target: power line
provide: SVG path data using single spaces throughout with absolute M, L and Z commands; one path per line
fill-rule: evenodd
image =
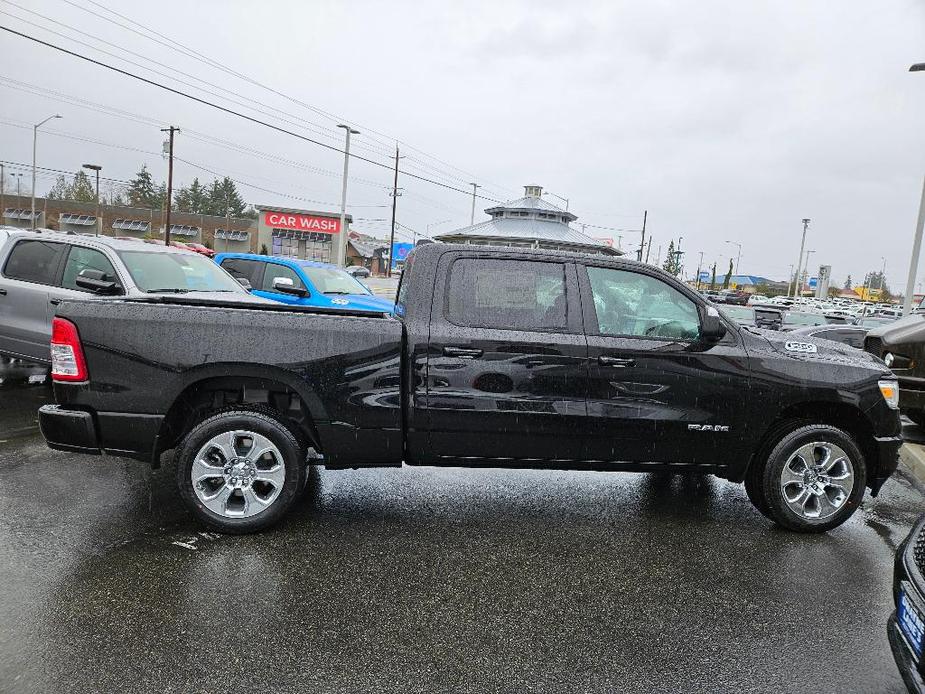
M 58 51 L 87 62 L 123 75 L 215 109 L 276 131 L 342 154 L 346 153 L 338 147 L 327 144 L 235 110 L 182 91 L 147 78 L 83 55 L 0 24 L 0 29 L 12 34 Z M 405 176 L 467 195 L 468 191 L 404 170 Z M 389 165 L 355 154 L 350 154 L 354 158 L 384 169 L 392 169 Z M 476 196 L 491 202 L 500 202 L 502 201 L 484 196 Z
M 141 31 L 92 10 L 70 0 L 61 0 L 69 5 L 135 34 L 179 53 L 184 56 L 226 73 L 278 96 L 335 122 L 348 123 L 364 130 L 367 134 L 371 133 L 392 140 L 399 140 L 374 129 L 341 117 L 302 101 L 289 94 L 280 91 L 242 73 L 232 69 L 200 52 L 181 43 L 94 0 L 87 0 L 93 5 L 142 29 Z M 476 176 L 406 143 L 402 142 L 405 147 L 417 152 L 421 155 L 464 174 L 464 179 L 451 174 L 449 178 L 466 181 Z M 378 150 L 359 143 L 357 147 L 382 154 L 391 153 L 391 144 L 370 138 L 381 146 Z M 448 173 L 433 166 L 426 165 L 422 163 L 422 167 L 443 174 Z M 511 191 L 488 181 L 493 188 Z M 335 138 L 335 133 L 324 133 Z

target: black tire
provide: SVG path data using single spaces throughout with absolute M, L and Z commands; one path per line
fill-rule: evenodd
M 852 436 L 834 426 L 813 424 L 783 431 L 765 460 L 758 459 L 754 463 L 755 469 L 748 471 L 752 481 L 745 484 L 751 498 L 753 494 L 759 499 L 754 505 L 780 526 L 797 532 L 814 533 L 825 532 L 840 525 L 854 513 L 863 499 L 866 485 L 866 465 L 864 457 Z M 812 453 L 822 455 L 825 444 L 839 447 L 845 456 L 838 456 L 839 462 L 834 477 L 849 471 L 853 476 L 853 485 L 847 495 L 838 495 L 838 487 L 827 483 L 819 487 L 823 492 L 803 506 L 804 513 L 799 513 L 788 504 L 782 482 L 784 470 L 799 449 L 812 443 L 823 444 Z M 795 482 L 785 488 L 792 490 L 795 498 L 804 488 L 801 482 Z M 795 470 L 801 469 L 800 461 L 796 459 Z M 813 513 L 819 513 L 819 517 L 808 517 Z M 828 499 L 833 499 L 838 503 L 831 503 Z
M 774 520 L 764 494 L 761 474 L 754 474 L 755 470 L 763 471 L 763 466 L 759 465 L 752 465 L 745 478 L 744 483 L 746 493 L 753 506 L 763 515 L 770 520 Z
M 176 451 L 177 483 L 181 498 L 193 515 L 208 527 L 223 533 L 242 534 L 260 531 L 277 523 L 288 511 L 303 489 L 305 480 L 305 449 L 290 425 L 270 411 L 242 406 L 217 413 L 200 422 L 184 437 Z M 197 494 L 192 478 L 192 469 L 198 455 L 205 445 L 222 433 L 249 432 L 265 437 L 277 450 L 270 455 L 273 462 L 278 452 L 285 475 L 280 487 L 257 481 L 247 483 L 256 493 L 259 489 L 269 501 L 265 508 L 245 517 L 233 517 L 218 513 L 207 507 Z M 243 489 L 234 491 L 232 501 L 239 499 L 245 513 L 252 507 L 245 505 Z M 207 483 L 221 490 L 220 477 Z M 242 452 L 237 460 L 247 460 L 252 450 Z M 218 467 L 228 466 L 231 461 L 215 463 Z M 242 436 L 237 440 L 246 442 L 248 437 Z M 217 461 L 224 460 L 217 452 Z M 225 505 L 230 513 L 231 503 Z

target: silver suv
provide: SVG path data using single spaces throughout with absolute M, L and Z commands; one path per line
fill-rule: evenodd
M 206 257 L 179 248 L 100 236 L 86 236 L 48 230 L 13 230 L 0 227 L 0 354 L 50 364 L 51 320 L 55 313 L 55 306 L 63 300 L 77 299 L 195 293 L 197 297 L 265 303 L 273 303 L 252 295 L 230 275 Z

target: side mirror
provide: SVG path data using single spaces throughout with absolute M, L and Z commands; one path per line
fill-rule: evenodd
M 252 285 L 248 279 L 243 277 L 235 277 L 236 281 L 244 288 L 249 291 L 252 289 Z
M 700 337 L 703 342 L 716 342 L 722 339 L 726 334 L 727 330 L 720 317 L 719 311 L 713 306 L 709 305 L 704 307 L 703 316 L 701 324 Z
M 309 295 L 308 291 L 301 287 L 296 287 L 292 279 L 284 277 L 274 277 L 272 286 L 276 291 L 301 297 L 304 297 Z
M 78 275 L 75 280 L 77 286 L 99 294 L 111 294 L 119 287 L 115 281 L 105 279 L 107 275 L 103 271 L 90 269 L 84 269 Z

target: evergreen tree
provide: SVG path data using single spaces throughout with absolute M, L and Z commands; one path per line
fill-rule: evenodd
M 714 290 L 715 289 L 716 279 L 716 263 L 715 261 L 712 267 L 712 275 L 710 285 L 710 290 Z
M 95 188 L 85 171 L 81 170 L 75 175 L 74 180 L 70 188 L 70 195 L 69 199 L 80 202 L 96 202 L 96 197 Z
M 159 198 L 158 189 L 150 173 L 144 164 L 141 169 L 131 181 L 126 192 L 126 196 L 128 204 L 136 207 L 157 208 L 161 207 L 162 198 Z
M 729 266 L 725 277 L 723 283 L 723 289 L 728 289 L 730 282 L 732 278 L 733 268 L 733 261 L 731 257 L 729 261 Z
M 208 215 L 225 216 L 229 208 L 231 216 L 240 217 L 244 215 L 246 205 L 237 190 L 234 182 L 227 175 L 223 180 L 214 179 L 208 193 Z
M 851 290 L 852 288 L 852 278 L 850 274 L 847 277 L 843 286 L 843 289 L 847 290 Z
M 59 175 L 56 179 L 55 183 L 46 195 L 46 199 L 59 200 L 69 200 L 71 193 L 70 186 L 63 175 Z
M 666 258 L 663 264 L 663 269 L 673 275 L 677 275 L 676 266 L 676 256 L 674 243 L 672 239 L 668 246 Z

